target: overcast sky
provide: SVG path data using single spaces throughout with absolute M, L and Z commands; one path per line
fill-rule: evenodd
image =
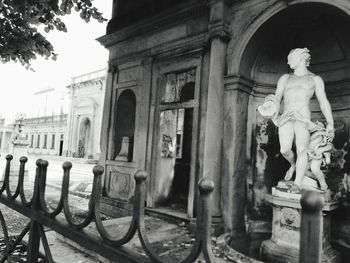
M 80 75 L 107 67 L 108 53 L 106 49 L 99 43 L 95 39 L 105 34 L 107 22 L 99 23 L 93 20 L 88 23 L 84 22 L 74 10 L 71 15 L 62 18 L 68 29 L 68 33 L 52 31 L 45 35 L 53 45 L 58 57 L 56 61 L 50 60 L 39 57 L 31 63 L 35 72 L 26 69 L 18 63 L 11 62 L 4 64 L 0 63 L 1 92 L 0 99 L 0 114 L 7 119 L 13 118 L 17 112 L 22 112 L 26 113 L 28 117 L 32 117 L 37 107 L 37 102 L 34 98 L 34 93 L 41 90 L 53 88 L 57 91 L 65 91 L 68 84 L 70 83 L 71 77 Z M 111 15 L 112 0 L 95 0 L 94 4 L 104 13 L 104 17 L 109 19 Z

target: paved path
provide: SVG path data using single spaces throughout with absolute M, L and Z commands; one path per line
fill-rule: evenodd
M 81 159 L 69 158 L 52 156 L 32 155 L 28 156 L 28 161 L 26 165 L 26 170 L 28 170 L 29 177 L 28 179 L 29 183 L 34 183 L 36 166 L 35 163 L 37 159 L 43 159 L 48 161 L 49 163 L 47 174 L 47 185 L 54 188 L 61 189 L 63 174 L 62 164 L 67 161 L 69 161 L 72 163 L 72 167 L 70 175 L 70 191 L 76 193 L 84 195 L 90 195 L 92 187 L 93 175 L 92 170 L 95 164 L 86 163 L 87 160 Z M 1 155 L 0 160 L 0 172 L 2 176 L 6 164 L 5 155 Z M 11 161 L 14 162 L 15 160 Z

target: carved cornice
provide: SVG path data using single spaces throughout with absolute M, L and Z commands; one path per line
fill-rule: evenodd
M 152 65 L 153 64 L 154 58 L 150 56 L 148 57 L 146 57 L 141 60 L 141 65 L 144 66 Z
M 159 45 L 146 50 L 142 50 L 138 52 L 128 53 L 110 60 L 109 64 L 116 67 L 120 70 L 124 64 L 131 62 L 135 63 L 139 65 L 143 65 L 152 64 L 155 59 L 159 59 L 184 55 L 185 54 L 192 54 L 196 52 L 200 52 L 207 48 L 207 37 L 206 33 L 199 33 L 199 34 L 189 37 L 171 41 L 166 42 Z
M 206 37 L 206 33 L 201 33 L 194 36 L 189 37 L 173 41 L 170 41 L 160 45 L 152 48 L 151 51 L 151 55 L 154 56 L 169 56 L 170 54 L 175 55 L 179 55 L 204 49 L 207 45 Z
M 228 42 L 231 38 L 231 34 L 230 30 L 229 25 L 227 22 L 223 21 L 217 21 L 214 23 L 209 23 L 209 27 L 208 40 L 210 41 L 215 38 L 219 38 L 226 42 Z
M 184 5 L 179 8 L 168 10 L 150 18 L 148 18 L 135 24 L 125 27 L 110 34 L 101 37 L 96 40 L 106 47 L 109 47 L 117 43 L 124 41 L 133 37 L 152 33 L 168 27 L 174 25 L 182 23 L 187 20 L 197 17 L 205 15 L 209 15 L 209 10 L 208 6 L 200 2 Z
M 251 80 L 239 75 L 232 75 L 228 76 L 225 76 L 224 79 L 224 85 L 225 91 L 229 91 L 236 90 L 249 94 L 251 94 L 253 90 L 254 86 L 254 82 Z
M 125 54 L 125 55 L 114 58 L 110 60 L 110 64 L 115 66 L 116 68 L 117 66 L 117 70 L 121 70 L 123 67 L 123 65 L 131 62 L 136 65 L 140 65 L 145 58 L 146 60 L 149 56 L 150 58 L 150 50 L 148 49 L 146 50 L 142 50 L 137 52 L 129 53 Z
M 208 28 L 209 32 L 208 35 L 208 39 L 211 40 L 214 38 L 219 38 L 223 40 L 224 41 L 229 41 L 231 37 L 229 23 L 227 20 L 227 13 L 228 6 L 225 0 L 212 0 L 207 2 L 210 8 L 210 19 Z

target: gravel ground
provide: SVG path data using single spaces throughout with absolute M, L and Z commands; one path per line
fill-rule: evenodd
M 0 210 L 4 216 L 11 242 L 15 241 L 15 236 L 21 233 L 22 231 L 29 222 L 29 219 L 9 208 L 2 204 L 0 204 Z M 27 262 L 26 258 L 27 254 L 27 246 L 22 243 L 17 245 L 15 250 L 12 252 L 8 262 L 14 262 L 18 263 Z M 0 249 L 1 257 L 3 256 L 6 249 L 6 246 L 4 240 L 4 234 L 1 228 L 0 235 Z M 45 258 L 41 256 L 37 262 L 46 262 Z
M 156 253 L 164 259 L 164 262 L 180 262 L 189 254 L 195 240 L 193 234 L 188 231 L 186 224 L 182 223 L 177 226 L 171 227 L 162 234 L 161 233 L 151 242 L 152 246 Z M 29 223 L 29 219 L 0 203 L 0 209 L 5 219 L 10 237 L 13 237 L 21 233 L 25 226 Z M 69 203 L 71 207 L 71 210 L 77 220 L 84 218 L 88 207 L 88 199 L 71 195 L 69 195 Z M 10 262 L 26 262 L 26 255 L 27 248 L 24 244 L 20 244 L 12 254 Z M 46 195 L 47 203 L 51 208 L 55 208 L 59 199 L 60 191 L 52 188 L 47 188 Z M 151 233 L 159 231 L 163 225 L 167 223 L 156 217 L 150 220 L 147 220 L 146 228 L 146 232 Z M 212 241 L 212 247 L 217 260 L 227 262 L 235 262 L 226 257 L 225 253 L 221 253 L 220 249 L 216 245 L 215 238 Z M 4 252 L 6 248 L 3 238 L 3 231 L 0 229 L 0 253 Z M 31 198 L 32 192 L 32 185 L 25 185 L 25 193 L 28 200 Z M 196 262 L 205 262 L 201 256 Z M 44 258 L 40 258 L 38 262 L 46 262 Z M 103 216 L 103 219 L 110 219 L 110 217 Z M 144 253 L 141 249 L 139 253 Z M 10 188 L 14 190 L 15 186 Z M 134 249 L 137 251 L 140 247 Z

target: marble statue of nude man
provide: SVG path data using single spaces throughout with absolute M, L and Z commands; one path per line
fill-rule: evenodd
M 275 95 L 269 95 L 266 99 L 267 101 L 271 100 L 276 107 L 274 115 L 271 117 L 274 123 L 278 126 L 279 130 L 280 152 L 291 165 L 285 176 L 285 180 L 290 181 L 294 173 L 296 174 L 293 186 L 291 191 L 296 193 L 300 191 L 301 185 L 309 164 L 308 155 L 308 149 L 310 141 L 310 131 L 314 129 L 315 124 L 311 120 L 310 101 L 314 94 L 319 102 L 320 108 L 327 122 L 326 129 L 326 136 L 331 141 L 334 136 L 334 123 L 330 104 L 326 96 L 324 83 L 321 77 L 314 74 L 308 70 L 311 57 L 308 48 L 297 48 L 290 51 L 288 58 L 288 64 L 294 73 L 282 75 L 278 81 Z M 297 156 L 296 161 L 292 149 L 292 145 L 295 138 Z M 283 98 L 284 105 L 282 115 L 278 115 L 280 105 Z

